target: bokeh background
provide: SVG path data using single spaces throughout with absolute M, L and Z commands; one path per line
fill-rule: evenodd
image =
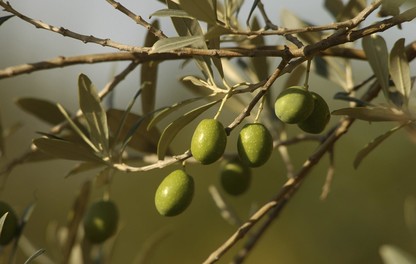
M 404 130 L 396 133 L 367 158 L 357 170 L 353 169 L 352 163 L 355 155 L 367 142 L 395 125 L 391 123 L 369 123 L 357 121 L 347 135 L 336 144 L 335 151 L 336 172 L 329 197 L 324 202 L 319 199 L 329 161 L 327 156 L 316 167 L 280 217 L 260 241 L 246 263 L 381 263 L 379 249 L 382 244 L 394 244 L 416 255 L 416 239 L 406 225 L 403 208 L 405 201 L 416 194 L 416 147 Z M 237 229 L 222 219 L 208 192 L 208 185 L 218 185 L 218 163 L 207 166 L 191 164 L 186 168 L 196 181 L 196 195 L 192 204 L 186 212 L 176 218 L 164 218 L 158 215 L 153 204 L 154 192 L 162 178 L 178 166 L 143 173 L 117 174 L 113 183 L 111 197 L 119 205 L 122 228 L 115 244 L 111 263 L 131 263 L 145 252 L 152 240 L 159 242 L 147 252 L 146 263 L 200 263 Z M 5 187 L 0 194 L 0 199 L 9 202 L 20 214 L 28 204 L 36 201 L 36 208 L 23 234 L 38 248 L 44 248 L 53 260 L 58 254 L 55 245 L 48 243 L 45 233 L 51 223 L 65 224 L 70 207 L 83 182 L 94 177 L 94 172 L 81 174 L 65 179 L 64 175 L 76 163 L 67 161 L 49 161 L 18 166 L 9 176 Z M 92 65 L 80 65 L 34 73 L 0 81 L 0 107 L 3 126 L 9 127 L 18 122 L 23 124 L 22 128 L 7 140 L 6 162 L 12 160 L 27 150 L 37 131 L 48 131 L 48 126 L 19 109 L 14 103 L 16 98 L 25 97 L 45 98 L 57 102 L 74 111 L 78 108 L 77 78 L 80 73 L 86 73 L 98 88 L 103 87 L 113 74 L 127 65 L 121 62 Z M 122 43 L 142 45 L 146 31 L 103 1 L 74 1 L 50 0 L 23 1 L 17 0 L 11 2 L 17 10 L 34 18 L 81 33 L 110 38 Z M 43 30 L 39 30 L 17 18 L 13 18 L 0 27 L 0 68 L 57 57 L 113 51 L 94 44 L 87 44 Z M 277 151 L 266 165 L 254 170 L 253 182 L 249 191 L 240 197 L 224 196 L 242 219 L 247 219 L 253 210 L 267 201 L 278 191 L 286 179 L 285 170 Z M 177 82 L 180 76 L 197 72 L 191 63 L 182 69 L 181 62 L 167 62 L 160 65 L 157 106 L 165 106 L 192 95 Z M 288 9 L 313 24 L 325 24 L 333 21 L 323 7 L 323 1 L 264 1 L 271 19 L 279 21 L 281 13 Z M 139 86 L 139 73 L 136 69 L 119 87 L 114 95 L 114 106 L 123 109 Z M 346 102 L 334 101 L 330 98 L 342 88 L 313 74 L 310 85 L 327 99 L 332 110 L 345 106 Z M 403 30 L 394 29 L 381 34 L 387 41 L 390 49 L 397 38 L 406 37 L 406 43 L 416 39 L 415 22 L 403 25 Z M 138 1 L 124 0 L 123 4 L 146 19 L 153 12 L 164 7 L 157 1 Z M 299 167 L 317 145 L 306 142 L 289 148 L 295 165 Z M 184 150 L 196 123 L 194 122 L 174 140 L 173 149 L 179 153 Z M 354 80 L 358 83 L 371 74 L 369 66 L 364 62 L 354 63 Z M 175 35 L 169 20 L 165 18 L 160 20 L 164 31 L 170 37 Z M 241 242 L 218 263 L 228 263 L 238 248 L 242 246 Z M 94 188 L 92 200 L 101 197 L 103 188 Z M 241 13 L 243 18 L 251 4 L 248 0 Z M 23 263 L 26 256 L 20 252 L 16 263 Z M 297 128 L 289 128 L 290 137 L 300 132 Z M 225 121 L 231 120 L 232 116 L 224 116 Z M 140 112 L 139 103 L 134 110 Z M 234 147 L 229 145 L 227 150 L 232 151 Z M 412 75 L 416 65 L 412 63 Z M 270 58 L 271 65 L 277 61 Z M 337 122 L 335 116 L 330 124 Z M 274 38 L 267 43 L 274 44 Z

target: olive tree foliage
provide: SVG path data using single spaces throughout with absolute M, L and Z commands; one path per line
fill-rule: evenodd
M 393 128 L 376 137 L 357 153 L 353 166 L 358 167 L 365 157 L 393 133 L 404 128 L 414 134 L 416 110 L 416 89 L 412 89 L 414 79 L 410 74 L 409 64 L 416 56 L 416 41 L 400 37 L 389 51 L 385 41 L 378 33 L 397 27 L 404 27 L 416 17 L 416 9 L 411 2 L 400 0 L 351 0 L 347 1 L 327 0 L 323 8 L 333 16 L 333 24 L 312 25 L 287 10 L 282 16 L 282 21 L 273 21 L 267 11 L 267 4 L 259 0 L 248 1 L 238 0 L 171 0 L 161 1 L 166 7 L 151 14 L 137 14 L 118 1 L 105 0 L 114 8 L 128 17 L 139 26 L 148 29 L 143 46 L 127 45 L 116 40 L 86 35 L 33 18 L 14 8 L 11 2 L 0 0 L 0 5 L 9 15 L 0 17 L 0 26 L 12 18 L 41 29 L 86 43 L 112 48 L 114 52 L 54 58 L 0 69 L 0 79 L 10 78 L 27 73 L 82 64 L 122 61 L 129 61 L 128 66 L 116 75 L 99 92 L 87 75 L 81 74 L 78 79 L 79 109 L 78 113 L 69 113 L 63 105 L 40 98 L 21 98 L 16 102 L 19 107 L 50 125 L 50 130 L 33 139 L 33 144 L 29 151 L 16 160 L 4 163 L 2 172 L 5 176 L 16 166 L 30 162 L 62 159 L 79 161 L 78 165 L 68 172 L 68 176 L 95 169 L 101 169 L 96 178 L 109 186 L 116 170 L 127 173 L 155 170 L 182 163 L 185 169 L 187 162 L 196 162 L 190 150 L 180 153 L 171 148 L 171 143 L 182 129 L 210 109 L 217 109 L 214 120 L 220 120 L 225 111 L 234 117 L 231 123 L 222 124 L 227 136 L 242 129 L 242 123 L 260 122 L 272 133 L 273 150 L 280 155 L 286 167 L 287 180 L 268 202 L 264 203 L 216 249 L 209 253 L 204 263 L 215 263 L 244 237 L 249 237 L 235 257 L 235 263 L 243 262 L 254 246 L 301 187 L 311 170 L 326 154 L 331 158 L 322 197 L 328 194 L 334 171 L 333 157 L 336 142 L 345 135 L 356 119 L 374 122 L 393 122 Z M 291 126 L 279 120 L 275 115 L 273 92 L 283 87 L 298 86 L 308 89 L 309 75 L 311 71 L 335 83 L 341 90 L 333 91 L 333 99 L 345 101 L 345 107 L 331 111 L 332 126 L 317 134 L 300 133 L 293 136 L 286 129 Z M 155 109 L 157 94 L 162 88 L 157 85 L 158 65 L 169 60 L 181 60 L 195 64 L 200 74 L 182 76 L 178 82 L 195 93 L 195 97 L 161 108 Z M 120 83 L 139 66 L 141 74 L 140 84 L 134 97 L 124 109 L 106 109 L 101 101 L 114 92 Z M 83 187 L 74 206 L 74 213 L 68 224 L 67 242 L 64 246 L 64 262 L 68 261 L 76 242 L 76 237 L 86 210 L 91 185 L 88 181 Z M 292 164 L 288 149 L 292 145 L 313 140 L 319 145 L 298 169 Z M 351 63 L 355 60 L 366 61 L 374 74 L 359 83 L 354 83 Z M 382 252 L 387 264 L 390 258 L 407 258 L 398 248 L 385 246 Z M 213 188 L 210 193 L 224 216 L 231 215 L 218 190 Z M 166 36 L 157 19 L 170 21 L 176 30 L 176 35 Z M 10 129 L 1 127 L 0 152 L 4 153 L 4 143 Z M 140 99 L 142 108 L 140 114 L 131 112 L 134 105 Z M 250 11 L 246 17 L 241 17 L 240 8 L 245 5 Z M 183 115 L 178 112 L 191 104 L 197 106 Z M 279 38 L 279 45 L 266 44 L 268 38 Z M 377 97 L 384 97 L 386 103 L 380 104 L 371 103 Z M 20 234 L 30 214 L 29 209 L 20 226 Z M 159 125 L 169 117 L 173 120 L 165 128 Z M 376 15 L 376 21 L 368 24 L 366 19 L 371 15 Z M 92 250 L 90 246 L 82 244 L 82 251 Z M 41 249 L 31 257 L 29 261 L 42 254 Z M 319 89 L 310 88 L 319 95 Z

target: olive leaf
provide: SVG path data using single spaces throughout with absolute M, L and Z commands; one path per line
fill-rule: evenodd
M 368 59 L 368 61 L 381 87 L 386 99 L 390 102 L 389 95 L 389 72 L 388 53 L 387 46 L 385 40 L 381 36 L 373 34 L 373 35 L 362 38 L 362 45 L 365 53 Z
M 106 113 L 102 105 L 97 91 L 95 87 L 87 76 L 83 74 L 81 74 L 78 81 L 79 91 L 79 102 L 80 108 L 87 122 L 91 140 L 94 145 L 98 150 L 102 151 L 104 155 L 107 155 L 109 150 L 109 135 L 107 122 Z
M 250 60 L 252 66 L 255 73 L 257 77 L 257 81 L 264 80 L 268 77 L 269 71 L 269 67 L 267 59 L 264 55 L 259 57 L 251 57 Z M 260 35 L 250 40 L 250 43 L 257 47 L 260 47 L 265 45 L 264 37 Z M 260 29 L 260 25 L 258 20 L 255 16 L 251 25 L 251 29 L 254 30 L 258 30 Z
M 0 26 L 5 22 L 12 17 L 14 17 L 14 15 L 10 15 L 6 16 L 0 17 Z
M 357 169 L 365 157 L 385 140 L 395 132 L 404 127 L 408 125 L 410 123 L 405 123 L 391 129 L 385 133 L 377 137 L 367 144 L 363 149 L 358 152 L 353 163 L 354 168 Z
M 8 213 L 7 211 L 6 213 L 1 216 L 0 221 L 0 234 L 1 234 L 5 220 L 6 220 Z
M 367 1 L 365 0 L 349 0 L 337 17 L 337 21 L 344 21 L 353 18 L 367 6 Z
M 200 0 L 196 1 L 192 0 L 180 0 L 180 7 L 189 14 L 199 20 L 201 20 L 208 23 L 209 24 L 216 24 L 217 19 L 216 12 L 214 9 L 213 5 L 212 0 Z
M 400 14 L 400 6 L 407 0 L 382 0 L 381 8 L 379 12 L 378 11 L 378 15 L 382 17 L 389 16 L 396 16 Z
M 46 252 L 46 249 L 40 248 L 42 249 L 39 249 L 30 256 L 24 263 L 24 264 L 28 264 L 33 263 L 36 259 L 37 258 L 42 255 Z
M 102 163 L 104 161 L 94 153 L 92 149 L 86 147 L 79 144 L 64 140 L 59 139 L 45 138 L 38 138 L 33 140 L 33 144 L 39 149 L 44 152 L 57 158 L 71 160 L 85 161 L 92 162 L 98 162 Z
M 405 121 L 409 119 L 409 118 L 405 113 L 393 108 L 381 107 L 353 107 L 351 108 L 344 108 L 335 110 L 330 114 L 335 115 L 346 115 L 352 118 L 373 122 L 392 121 Z
M 393 245 L 382 245 L 380 249 L 380 255 L 382 259 L 384 264 L 415 264 L 416 262 L 416 258 L 405 251 Z
M 390 67 L 390 71 L 391 77 L 394 83 L 396 88 L 403 97 L 404 99 L 404 103 L 406 103 L 409 97 L 411 86 L 411 82 L 409 64 L 407 58 L 404 43 L 406 39 L 402 38 L 395 43 L 391 51 L 389 63 Z
M 344 4 L 342 0 L 325 0 L 324 6 L 331 14 L 334 18 L 338 17 L 340 13 L 341 13 L 344 8 Z
M 49 101 L 43 99 L 33 98 L 18 98 L 15 102 L 20 108 L 29 113 L 33 115 L 41 120 L 53 125 L 59 124 L 65 120 L 56 104 Z
M 193 18 L 193 16 L 192 16 L 185 11 L 184 10 L 174 9 L 160 9 L 162 10 L 158 10 L 151 14 L 149 17 L 150 18 L 154 16 L 161 17 L 174 17 L 189 18 Z
M 149 53 L 149 54 L 156 53 L 160 53 L 167 52 L 182 48 L 188 46 L 195 45 L 204 41 L 203 37 L 201 36 L 185 36 L 181 37 L 174 37 L 162 39 L 158 40 L 152 47 Z
M 217 100 L 204 105 L 186 113 L 168 125 L 164 130 L 162 134 L 158 143 L 158 148 L 157 152 L 159 160 L 163 160 L 165 156 L 167 150 L 170 144 L 177 134 L 188 124 L 204 112 L 214 105 L 222 100 Z
M 155 105 L 156 89 L 157 85 L 158 67 L 158 62 L 154 61 L 143 62 L 140 73 L 141 91 L 142 89 L 141 96 L 142 110 L 143 114 L 149 113 L 154 110 Z M 148 31 L 145 40 L 145 46 L 148 47 L 153 45 L 158 39 L 155 35 Z M 152 23 L 152 27 L 158 28 L 159 24 L 157 20 Z
M 126 111 L 115 109 L 109 109 L 107 112 L 109 128 L 113 135 L 114 134 L 119 133 L 119 137 L 123 139 L 123 145 L 128 137 L 128 146 L 138 151 L 150 153 L 156 153 L 157 145 L 160 135 L 160 133 L 156 127 L 147 130 L 147 126 L 151 119 L 140 116 L 136 114 L 130 113 L 126 113 Z M 120 119 L 121 121 L 126 114 L 124 124 L 120 129 Z M 138 121 L 143 121 L 137 126 Z M 136 128 L 133 131 L 132 128 Z

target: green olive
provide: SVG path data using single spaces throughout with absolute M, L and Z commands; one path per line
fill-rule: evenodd
M 222 187 L 228 194 L 233 195 L 238 195 L 242 194 L 249 188 L 251 181 L 251 169 L 240 160 L 239 161 L 238 157 L 233 159 L 222 162 L 220 170 L 220 182 Z
M 101 243 L 103 242 L 113 235 L 116 231 L 118 223 L 118 211 L 117 207 L 115 203 L 109 200 L 101 200 L 92 204 L 86 213 L 83 223 L 85 233 L 85 237 L 92 243 Z
M 246 124 L 242 129 L 239 134 L 237 144 L 237 148 L 240 158 L 244 163 L 250 167 L 258 167 L 262 165 L 267 162 L 271 155 L 273 148 L 273 141 L 272 137 L 270 133 L 264 125 L 259 123 L 253 123 L 251 124 Z
M 158 187 L 155 194 L 155 205 L 157 210 L 161 215 L 166 216 L 175 216 L 183 212 L 190 204 L 193 198 L 194 190 L 194 183 L 193 178 L 183 170 L 179 169 L 172 172 L 167 176 L 163 180 Z
M 223 125 L 218 121 L 214 119 L 203 119 L 198 125 L 194 132 L 191 142 L 191 150 L 192 154 L 195 159 L 203 164 L 210 164 L 218 160 L 224 153 L 227 141 L 227 136 L 224 129 Z
M 8 214 L 1 230 L 0 239 L 0 245 L 4 246 L 10 243 L 16 235 L 19 228 L 18 218 L 16 214 L 12 208 L 6 203 L 2 201 L 0 201 L 0 217 L 1 217 L 6 213 L 8 212 Z
M 314 100 L 310 92 L 307 91 L 304 87 L 300 86 L 294 86 L 283 90 L 277 98 L 275 102 L 275 114 L 282 122 L 290 124 L 295 124 L 300 122 L 304 120 L 312 113 L 314 106 Z
M 314 100 L 314 107 L 313 112 L 304 120 L 297 124 L 302 130 L 309 133 L 318 134 L 322 132 L 325 128 L 329 121 L 330 117 L 330 113 L 329 108 L 327 104 L 323 98 L 317 93 L 311 92 Z

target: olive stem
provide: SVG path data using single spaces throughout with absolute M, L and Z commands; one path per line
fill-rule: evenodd
M 309 83 L 309 76 L 310 72 L 311 60 L 313 59 L 308 59 L 307 62 L 306 75 L 305 77 L 304 88 L 308 91 L 309 86 L 308 81 Z
M 214 117 L 214 118 L 216 121 L 221 112 L 225 103 L 228 99 L 229 98 L 231 93 L 229 93 L 233 90 L 230 90 L 222 100 L 221 104 L 215 116 Z
M 264 107 L 266 96 L 263 96 L 263 97 L 259 105 L 258 110 L 256 116 L 254 120 L 254 123 L 257 123 L 259 119 L 261 113 Z

